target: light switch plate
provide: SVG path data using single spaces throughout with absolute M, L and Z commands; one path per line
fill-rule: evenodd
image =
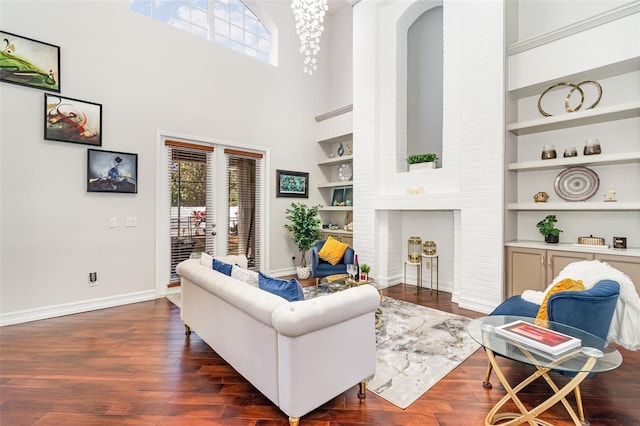
M 135 217 L 126 217 L 125 222 L 125 226 L 128 227 L 136 227 L 137 225 L 137 218 Z
M 117 227 L 117 218 L 112 217 L 110 218 L 109 219 L 109 227 L 112 228 L 113 228 Z

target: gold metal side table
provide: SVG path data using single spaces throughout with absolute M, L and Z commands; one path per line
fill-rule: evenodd
M 425 259 L 425 265 L 430 271 L 430 289 L 432 293 L 434 281 L 434 274 L 435 276 L 436 293 L 439 294 L 439 260 L 438 255 L 431 255 L 421 254 L 421 265 L 422 263 L 422 259 Z
M 417 279 L 416 286 L 421 288 L 422 286 L 422 258 L 420 258 L 420 262 L 413 262 L 409 260 L 405 260 L 404 267 L 404 274 L 403 283 L 405 284 L 407 283 L 406 278 L 406 273 L 407 265 L 412 266 L 416 266 L 417 268 Z

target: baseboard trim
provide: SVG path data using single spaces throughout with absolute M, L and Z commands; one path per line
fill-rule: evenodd
M 68 315 L 96 310 L 129 304 L 152 300 L 156 298 L 155 290 L 146 291 L 133 293 L 102 298 L 42 307 L 0 314 L 0 327 Z

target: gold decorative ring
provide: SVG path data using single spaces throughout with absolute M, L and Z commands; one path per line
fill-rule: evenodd
M 598 91 L 598 95 L 595 101 L 590 106 L 584 109 L 592 109 L 598 104 L 602 96 L 602 87 L 597 81 L 587 80 L 577 84 L 566 82 L 561 82 L 553 85 L 546 89 L 540 96 L 538 100 L 538 109 L 541 114 L 546 117 L 552 116 L 553 115 L 548 113 L 541 107 L 541 101 L 545 94 L 554 89 L 562 86 L 571 87 L 571 88 L 565 99 L 565 110 L 568 112 L 572 112 L 579 111 L 583 105 L 585 97 L 584 92 L 581 87 L 583 84 L 593 84 Z M 576 90 L 580 93 L 581 98 L 579 103 L 576 107 L 572 108 L 569 103 L 571 97 Z

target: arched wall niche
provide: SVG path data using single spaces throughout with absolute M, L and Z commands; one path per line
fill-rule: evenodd
M 431 49 L 425 49 L 424 45 L 409 44 L 412 33 L 416 32 L 421 34 L 413 34 L 414 41 L 424 34 L 438 36 L 437 43 L 442 50 L 443 43 L 443 19 L 444 9 L 443 2 L 439 0 L 429 1 L 413 2 L 398 19 L 396 23 L 396 53 L 397 57 L 396 82 L 397 103 L 396 108 L 396 171 L 401 172 L 407 171 L 408 167 L 406 160 L 408 155 L 429 152 L 435 152 L 442 161 L 442 129 L 443 97 L 442 93 L 443 81 L 443 54 L 441 50 L 438 60 L 439 80 L 435 86 L 418 80 L 419 67 L 428 62 L 428 58 L 416 58 L 415 54 L 420 51 L 428 53 Z M 426 114 L 428 109 L 436 108 L 438 117 L 434 117 L 426 122 L 424 127 L 418 121 L 422 114 Z M 426 136 L 426 127 L 434 123 L 438 122 L 437 141 L 430 137 L 428 143 Z M 429 100 L 422 98 L 435 88 L 439 89 L 439 94 Z M 433 23 L 439 20 L 439 29 L 424 27 Z

